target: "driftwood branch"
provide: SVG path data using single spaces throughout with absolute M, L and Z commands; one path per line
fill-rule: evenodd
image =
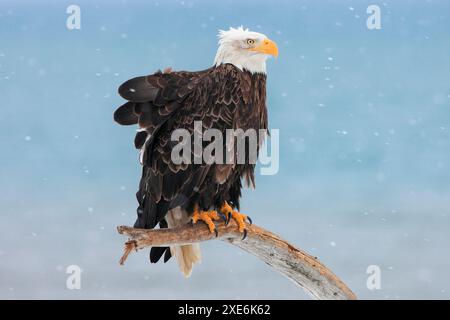
M 131 251 L 153 246 L 160 246 L 181 245 L 217 239 L 226 241 L 254 255 L 293 281 L 308 292 L 315 299 L 334 299 L 351 300 L 356 299 L 355 294 L 335 275 L 315 257 L 308 254 L 272 233 L 255 225 L 247 226 L 248 236 L 242 241 L 242 234 L 238 232 L 236 225 L 233 220 L 227 226 L 222 222 L 216 224 L 219 236 L 210 233 L 206 225 L 199 223 L 193 226 L 187 225 L 182 227 L 167 229 L 137 229 L 125 226 L 118 227 L 118 232 L 131 237 L 125 244 L 125 251 L 119 263 L 123 265 Z

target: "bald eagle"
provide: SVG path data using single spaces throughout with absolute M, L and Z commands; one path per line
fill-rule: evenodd
M 114 120 L 122 125 L 140 125 L 134 141 L 141 154 L 142 175 L 136 196 L 138 201 L 137 218 L 134 228 L 170 228 L 193 222 L 204 221 L 211 232 L 216 232 L 214 221 L 223 217 L 227 222 L 231 219 L 235 220 L 244 236 L 246 223 L 252 223 L 247 216 L 238 212 L 243 178 L 249 185 L 254 186 L 254 174 L 255 164 L 250 162 L 238 163 L 175 163 L 171 157 L 176 142 L 171 137 L 174 130 L 183 129 L 192 135 L 195 133 L 194 122 L 201 121 L 203 130 L 216 129 L 223 133 L 228 129 L 242 129 L 267 130 L 268 124 L 266 104 L 266 61 L 268 57 L 278 55 L 277 45 L 263 34 L 239 27 L 219 32 L 219 45 L 213 67 L 195 72 L 166 70 L 128 80 L 119 87 L 119 94 L 128 101 L 114 112 Z M 190 276 L 194 264 L 201 260 L 198 243 L 180 246 L 166 247 L 152 247 L 150 253 L 150 261 L 155 264 L 163 255 L 165 263 L 174 255 L 182 272 L 186 277 Z

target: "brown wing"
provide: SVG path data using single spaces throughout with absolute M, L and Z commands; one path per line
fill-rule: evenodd
M 136 148 L 142 148 L 142 158 L 143 172 L 137 197 L 139 202 L 138 217 L 135 226 L 143 228 L 153 228 L 162 220 L 169 209 L 186 203 L 195 193 L 200 191 L 211 166 L 206 164 L 174 164 L 171 159 L 172 150 L 177 143 L 170 140 L 173 130 L 182 128 L 187 130 L 192 136 L 194 132 L 194 121 L 202 121 L 203 129 L 214 128 L 223 131 L 234 127 L 235 116 L 239 106 L 245 104 L 244 89 L 249 90 L 246 86 L 241 86 L 240 70 L 230 65 L 226 65 L 195 73 L 184 72 L 158 73 L 150 76 L 134 78 L 124 83 L 119 89 L 120 95 L 129 101 L 118 109 L 115 114 L 116 121 L 122 124 L 137 124 L 145 130 L 137 133 L 135 140 Z
M 163 73 L 159 71 L 154 74 L 146 76 L 138 77 L 128 80 L 119 87 L 119 94 L 128 101 L 117 109 L 114 114 L 114 120 L 120 124 L 125 125 L 129 125 L 138 124 L 142 130 L 137 133 L 134 141 L 136 148 L 140 149 L 143 154 L 143 171 L 137 198 L 139 203 L 138 214 L 138 220 L 135 225 L 144 228 L 151 228 L 155 226 L 157 222 L 156 217 L 160 211 L 167 207 L 166 203 L 158 205 L 157 202 L 146 200 L 149 199 L 154 199 L 159 192 L 156 188 L 161 177 L 159 175 L 152 180 L 148 164 L 147 159 L 152 153 L 154 145 L 153 143 L 158 131 L 182 104 L 187 95 L 191 93 L 199 78 L 210 71 L 210 69 L 198 72 L 171 72 Z M 163 156 L 156 153 L 156 158 Z

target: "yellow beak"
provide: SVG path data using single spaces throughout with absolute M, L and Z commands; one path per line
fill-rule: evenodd
M 275 42 L 269 39 L 264 39 L 260 45 L 256 47 L 248 49 L 250 51 L 254 51 L 259 52 L 265 54 L 272 55 L 276 57 L 278 56 L 278 48 Z

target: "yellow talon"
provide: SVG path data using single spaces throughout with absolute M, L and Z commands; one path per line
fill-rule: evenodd
M 246 225 L 245 221 L 247 218 L 247 216 L 236 211 L 232 211 L 231 216 L 236 222 L 238 224 L 239 232 L 244 232 L 245 226 Z
M 192 221 L 195 225 L 199 220 L 204 222 L 208 227 L 211 233 L 215 232 L 217 236 L 217 231 L 214 223 L 213 220 L 219 220 L 220 218 L 217 212 L 215 211 L 203 211 L 196 208 L 193 213 L 192 217 Z
M 246 220 L 250 220 L 247 215 L 246 215 L 234 210 L 233 209 L 226 201 L 220 210 L 222 212 L 221 213 L 225 214 L 227 218 L 227 220 L 230 219 L 230 214 L 232 219 L 236 222 L 238 226 L 239 232 L 245 232 Z
M 233 209 L 225 200 L 225 202 L 220 211 L 225 214 L 227 214 L 233 211 Z

